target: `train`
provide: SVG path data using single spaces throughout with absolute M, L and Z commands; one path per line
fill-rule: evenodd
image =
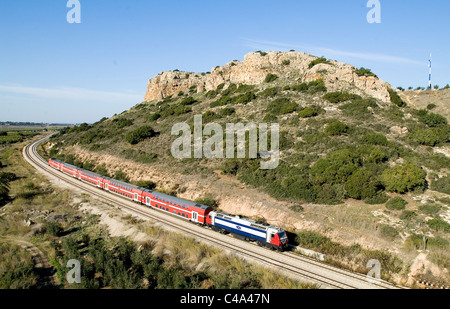
M 54 158 L 50 158 L 47 163 L 53 168 L 61 172 L 99 189 L 107 191 L 112 194 L 117 195 L 146 207 L 170 214 L 184 220 L 206 227 L 223 234 L 230 234 L 245 241 L 254 242 L 263 247 L 282 252 L 288 248 L 288 238 L 286 232 L 281 228 L 239 216 L 229 214 L 215 210 L 211 207 L 158 192 L 97 174 L 64 162 Z

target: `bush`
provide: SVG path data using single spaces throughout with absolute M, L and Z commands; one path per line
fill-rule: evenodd
M 389 200 L 389 196 L 384 192 L 380 191 L 374 196 L 365 200 L 365 203 L 371 205 L 379 205 L 384 204 Z
M 404 221 L 410 221 L 416 218 L 417 217 L 417 213 L 413 211 L 404 210 L 400 216 L 400 219 Z
M 266 84 L 267 83 L 269 83 L 273 82 L 279 78 L 276 74 L 268 73 L 265 79 Z
M 133 125 L 133 121 L 130 120 L 125 118 L 117 118 L 112 121 L 112 122 L 116 124 L 119 129 L 121 129 Z
M 436 231 L 442 231 L 446 233 L 450 233 L 450 224 L 442 219 L 433 219 L 429 221 L 428 220 L 427 224 L 430 228 Z
M 134 145 L 139 143 L 149 138 L 156 136 L 156 133 L 151 126 L 144 126 L 130 132 L 126 135 L 126 139 L 130 144 Z
M 433 113 L 429 113 L 427 112 L 418 119 L 425 124 L 430 127 L 434 127 L 443 126 L 447 125 L 448 123 L 447 119 L 445 117 L 438 114 Z
M 348 179 L 345 184 L 345 189 L 349 197 L 360 200 L 363 200 L 374 197 L 381 188 L 380 182 L 376 176 L 373 173 L 363 169 L 360 169 L 351 175 Z
M 391 169 L 387 169 L 381 174 L 381 179 L 386 189 L 391 192 L 396 192 L 402 194 L 415 189 L 418 187 L 424 187 L 426 182 L 426 173 L 420 168 L 410 163 L 404 163 L 406 164 L 399 165 Z
M 395 197 L 387 202 L 386 204 L 386 208 L 390 210 L 401 210 L 405 209 L 407 204 L 408 204 L 403 198 L 399 197 Z
M 157 186 L 153 181 L 146 181 L 140 180 L 142 181 L 138 181 L 136 185 L 142 188 L 150 190 L 154 190 Z
M 388 91 L 390 95 L 390 98 L 391 102 L 399 107 L 405 107 L 406 105 L 406 104 L 400 97 L 395 90 L 389 88 Z
M 369 111 L 369 107 L 373 109 L 379 108 L 375 100 L 373 99 L 363 99 L 361 100 L 355 100 L 344 105 L 339 107 L 344 113 L 345 116 L 353 117 L 357 118 L 366 119 L 367 117 L 372 115 L 373 114 Z
M 215 112 L 211 111 L 206 111 L 202 116 L 203 123 L 208 123 L 213 121 L 219 118 L 219 117 Z
M 424 128 L 418 129 L 413 131 L 410 136 L 412 141 L 422 145 L 433 147 L 439 144 L 448 142 L 449 136 L 448 131 L 444 128 Z
M 337 136 L 345 134 L 349 132 L 349 127 L 345 124 L 341 122 L 336 120 L 328 125 L 325 129 L 325 133 L 331 136 Z
M 441 210 L 441 206 L 434 204 L 426 204 L 428 205 L 423 205 L 419 207 L 419 210 L 423 213 L 430 216 L 436 216 Z
M 302 118 L 309 118 L 318 116 L 322 110 L 320 107 L 316 106 L 310 106 L 303 109 L 299 112 L 299 117 Z
M 199 198 L 194 201 L 196 203 L 207 206 L 214 208 L 217 208 L 218 206 L 218 202 L 216 200 L 209 196 L 204 196 L 206 197 Z
M 255 99 L 256 99 L 256 94 L 250 91 L 244 94 L 239 95 L 236 97 L 235 98 L 235 103 L 238 104 L 246 104 L 250 102 Z
M 236 113 L 234 112 L 236 112 L 234 108 L 227 107 L 227 108 L 222 109 L 220 112 L 221 115 L 224 116 L 230 116 L 234 114 Z
M 130 182 L 130 181 L 126 174 L 122 171 L 117 171 L 114 176 L 114 179 L 128 183 Z
M 381 236 L 388 238 L 392 240 L 399 236 L 399 232 L 393 227 L 389 225 L 381 225 L 380 224 L 379 229 Z
M 316 59 L 312 61 L 311 61 L 308 67 L 309 67 L 310 70 L 312 68 L 316 65 L 322 63 L 329 64 L 329 62 L 326 58 L 322 57 L 320 57 Z
M 287 98 L 279 98 L 269 103 L 269 104 L 266 111 L 272 114 L 277 115 L 289 114 L 295 111 L 299 108 L 298 104 L 294 102 Z
M 373 133 L 368 133 L 363 136 L 362 141 L 365 143 L 373 145 L 378 145 L 387 146 L 388 142 L 388 140 L 386 136 L 381 134 Z
M 438 179 L 433 181 L 431 185 L 432 190 L 433 190 L 450 195 L 450 177 L 448 176 Z
M 190 96 L 188 97 L 183 99 L 180 103 L 181 105 L 186 106 L 192 105 L 198 102 L 192 97 Z
M 362 67 L 360 68 L 355 70 L 355 72 L 359 77 L 364 76 L 369 77 L 367 76 L 376 77 L 378 76 L 375 74 L 369 69 Z
M 259 94 L 257 95 L 261 95 L 263 97 L 274 97 L 279 93 L 280 89 L 279 87 L 271 87 L 273 88 L 268 88 L 263 91 Z
M 58 237 L 60 236 L 63 230 L 62 226 L 57 222 L 55 221 L 49 221 L 44 224 L 46 232 L 47 233 L 53 236 Z
M 313 94 L 321 92 L 326 92 L 327 90 L 327 88 L 323 79 L 319 79 L 308 83 L 308 93 Z
M 363 99 L 358 95 L 353 94 L 346 92 L 341 92 L 332 92 L 325 94 L 324 99 L 330 102 L 331 103 L 339 103 L 351 100 L 359 99 Z

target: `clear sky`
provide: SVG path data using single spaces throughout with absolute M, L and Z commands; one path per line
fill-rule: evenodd
M 0 121 L 66 122 L 70 123 L 93 122 L 123 111 L 143 101 L 148 80 L 162 71 L 175 69 L 197 72 L 205 72 L 235 59 L 242 60 L 246 53 L 258 50 L 299 51 L 369 68 L 381 78 L 396 87 L 427 86 L 429 54 L 433 53 L 433 84 L 444 86 L 450 82 L 450 16 L 450 0 L 381 0 L 381 24 L 371 24 L 367 22 L 368 0 L 278 0 L 229 0 L 225 1 L 207 0 L 160 1 L 144 0 L 81 0 L 81 24 L 68 24 L 66 17 L 71 8 L 66 7 L 68 0 L 0 0 Z

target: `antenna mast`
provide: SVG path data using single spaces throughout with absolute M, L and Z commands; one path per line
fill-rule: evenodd
M 429 65 L 429 84 L 428 88 L 431 89 L 432 89 L 431 77 L 432 75 L 432 54 L 430 54 Z

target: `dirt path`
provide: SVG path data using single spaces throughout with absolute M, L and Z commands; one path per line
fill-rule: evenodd
M 55 288 L 59 285 L 58 281 L 56 277 L 56 273 L 53 268 L 50 262 L 44 253 L 37 247 L 33 244 L 27 241 L 23 240 L 8 238 L 0 238 L 0 241 L 16 244 L 31 254 L 36 272 L 38 274 L 39 278 L 37 285 L 39 289 L 50 289 Z

